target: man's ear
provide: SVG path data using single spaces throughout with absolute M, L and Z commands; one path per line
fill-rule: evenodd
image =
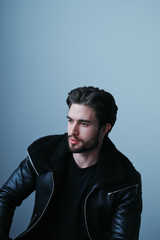
M 107 136 L 107 134 L 111 129 L 112 127 L 110 123 L 107 123 L 106 125 L 102 127 L 102 136 L 103 138 L 106 134 Z

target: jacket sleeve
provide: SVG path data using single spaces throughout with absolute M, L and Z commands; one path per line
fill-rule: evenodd
M 35 188 L 35 184 L 36 174 L 33 169 L 29 160 L 27 156 L 27 158 L 21 162 L 19 166 L 13 173 L 6 183 L 4 184 L 0 190 L 0 239 L 7 240 L 9 240 L 9 233 L 12 222 L 13 217 L 14 215 L 14 211 L 17 206 L 21 205 L 22 201 L 27 197 L 33 192 Z
M 141 217 L 142 207 L 141 184 L 122 190 L 118 192 L 117 208 L 115 210 L 113 219 L 112 224 L 112 228 L 111 233 L 112 231 L 111 239 L 114 240 L 138 240 L 139 238 L 139 233 Z

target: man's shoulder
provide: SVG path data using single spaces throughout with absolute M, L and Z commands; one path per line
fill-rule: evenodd
M 135 167 L 132 161 L 123 153 L 116 147 L 110 139 L 108 139 L 109 152 L 110 160 L 110 165 L 112 169 L 114 169 L 115 173 L 114 171 L 115 175 L 116 175 L 120 174 L 125 176 L 128 180 L 135 180 L 139 182 L 141 178 L 141 176 L 140 174 Z M 106 148 L 107 150 L 107 147 Z
M 28 153 L 29 157 L 37 172 L 41 173 L 44 169 L 49 167 L 53 160 L 53 155 L 54 157 L 56 152 L 57 156 L 59 154 L 61 154 L 61 152 L 65 152 L 68 148 L 67 141 L 67 135 L 66 133 L 64 134 L 50 135 L 42 137 L 33 142 L 28 148 Z
M 123 165 L 123 167 L 129 170 L 134 170 L 135 168 L 131 160 L 123 153 L 116 147 L 110 139 L 108 139 L 108 143 L 107 143 L 110 149 L 110 155 Z
M 117 149 L 117 153 L 120 159 L 122 165 L 124 169 L 125 175 L 127 176 L 127 180 L 130 185 L 133 184 L 140 184 L 141 180 L 141 175 L 140 173 L 136 168 L 133 163 L 128 157 L 118 150 Z
M 64 133 L 66 134 L 61 134 L 49 135 L 41 137 L 34 141 L 33 142 L 30 146 L 29 144 L 28 150 L 30 151 L 34 149 L 39 149 L 43 150 L 47 149 L 46 150 L 51 147 L 53 147 L 54 144 L 56 144 L 63 139 L 67 137 L 65 136 L 68 134 Z

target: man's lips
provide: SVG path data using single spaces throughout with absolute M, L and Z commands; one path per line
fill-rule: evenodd
M 72 144 L 76 144 L 80 142 L 78 139 L 70 137 L 69 140 L 70 143 Z

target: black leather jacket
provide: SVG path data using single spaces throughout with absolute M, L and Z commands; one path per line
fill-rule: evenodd
M 88 235 L 90 240 L 137 240 L 139 235 L 140 219 L 142 209 L 141 186 L 141 179 L 140 175 L 135 169 L 129 160 L 121 153 L 117 150 L 108 137 L 104 141 L 101 152 L 95 181 L 89 191 L 85 198 L 84 207 L 84 218 Z M 67 134 L 61 135 L 48 136 L 35 141 L 28 149 L 28 156 L 14 172 L 7 182 L 3 186 L 0 191 L 0 240 L 8 240 L 9 232 L 15 207 L 20 205 L 24 199 L 30 195 L 34 190 L 36 191 L 35 204 L 31 221 L 27 230 L 15 239 L 20 240 L 34 240 L 34 233 L 43 219 L 46 211 L 50 203 L 54 190 L 54 177 L 62 178 L 68 161 L 68 157 L 70 153 L 68 149 Z

